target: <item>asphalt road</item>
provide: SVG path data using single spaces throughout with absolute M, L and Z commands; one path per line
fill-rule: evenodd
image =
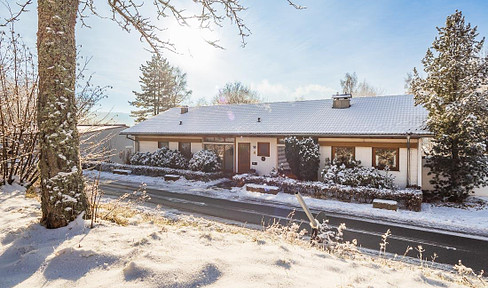
M 415 248 L 421 245 L 425 250 L 423 259 L 431 257 L 435 252 L 438 256 L 435 262 L 454 265 L 461 259 L 463 264 L 477 271 L 483 270 L 488 272 L 488 239 L 476 239 L 454 233 L 449 233 L 435 230 L 382 222 L 346 215 L 340 215 L 324 211 L 311 210 L 313 214 L 317 215 L 317 220 L 321 221 L 325 218 L 329 219 L 329 223 L 335 227 L 344 222 L 348 228 L 344 233 L 344 240 L 356 239 L 361 247 L 378 251 L 382 236 L 389 228 L 392 235 L 388 238 L 387 252 L 402 256 L 408 246 Z M 147 188 L 146 192 L 152 197 L 149 202 L 188 213 L 198 214 L 203 217 L 208 216 L 244 223 L 262 226 L 279 220 L 283 225 L 288 222 L 287 216 L 295 209 L 294 219 L 300 223 L 304 228 L 309 229 L 308 220 L 303 210 L 272 203 L 256 202 L 241 202 L 189 194 L 184 194 Z M 133 191 L 139 187 L 135 184 L 118 182 L 100 183 L 100 187 L 107 195 L 120 195 L 124 193 Z M 418 252 L 414 249 L 407 254 L 412 257 L 418 257 Z

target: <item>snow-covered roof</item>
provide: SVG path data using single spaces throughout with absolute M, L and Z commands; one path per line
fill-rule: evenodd
M 428 135 L 432 134 L 423 125 L 429 114 L 423 106 L 414 106 L 414 99 L 412 95 L 399 95 L 395 96 L 361 97 L 352 97 L 350 108 L 338 109 L 332 109 L 332 99 L 254 104 L 220 105 L 212 106 L 190 107 L 187 113 L 181 114 L 181 108 L 173 108 L 151 118 L 121 132 L 121 134 L 140 135 L 265 135 L 302 135 L 319 136 L 376 135 L 380 136 L 399 135 L 405 135 L 408 131 L 414 135 Z
M 117 124 L 89 125 L 85 125 L 81 124 L 83 125 L 78 125 L 77 127 L 80 134 L 90 133 L 104 131 L 104 130 L 108 130 L 120 128 L 127 128 L 128 126 L 124 124 Z

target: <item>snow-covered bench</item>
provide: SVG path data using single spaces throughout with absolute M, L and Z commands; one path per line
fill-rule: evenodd
M 131 174 L 132 172 L 131 170 L 119 169 L 113 169 L 113 171 L 112 171 L 114 174 L 127 175 Z
M 164 180 L 167 181 L 176 181 L 180 179 L 180 175 L 169 174 L 165 174 L 167 175 L 164 175 Z
M 277 195 L 276 194 L 280 191 L 280 188 L 276 186 L 263 185 L 255 184 L 246 184 L 246 189 L 247 191 L 264 193 Z
M 393 200 L 375 199 L 373 201 L 373 208 L 384 209 L 397 211 L 398 207 L 398 202 Z

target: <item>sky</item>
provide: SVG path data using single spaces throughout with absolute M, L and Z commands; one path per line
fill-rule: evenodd
M 347 1 L 333 0 L 296 0 L 295 3 L 308 7 L 303 10 L 296 10 L 284 0 L 269 1 L 241 1 L 248 9 L 240 15 L 252 33 L 247 39 L 244 48 L 236 28 L 230 21 L 224 21 L 223 26 L 212 31 L 204 31 L 194 28 L 182 27 L 167 18 L 157 22 L 158 28 L 167 29 L 159 34 L 163 40 L 170 40 L 176 45 L 177 53 L 164 51 L 163 56 L 187 74 L 188 86 L 193 92 L 188 104 L 196 104 L 199 99 L 210 101 L 227 82 L 240 81 L 255 90 L 266 102 L 320 99 L 327 98 L 340 90 L 340 81 L 347 72 L 356 72 L 359 78 L 384 91 L 385 95 L 404 94 L 404 78 L 415 67 L 421 68 L 421 61 L 437 34 L 436 26 L 444 27 L 446 17 L 458 10 L 462 10 L 467 22 L 477 26 L 480 37 L 488 36 L 488 0 L 454 1 L 445 0 L 431 1 L 353 0 Z M 136 30 L 128 33 L 111 21 L 88 15 L 86 22 L 91 28 L 78 26 L 76 31 L 80 54 L 87 58 L 91 58 L 87 73 L 93 75 L 93 84 L 113 87 L 107 91 L 107 98 L 101 101 L 99 111 L 110 111 L 123 114 L 134 110 L 129 104 L 135 97 L 132 91 L 140 91 L 140 66 L 152 57 L 147 44 L 141 42 Z M 16 31 L 21 33 L 26 43 L 34 49 L 37 25 L 36 6 L 35 1 L 28 12 L 23 14 L 16 24 Z M 94 1 L 100 14 L 108 15 L 104 1 Z M 219 40 L 224 49 L 217 49 L 207 44 L 204 40 Z M 146 1 L 147 9 L 150 14 L 151 1 Z M 5 10 L 2 6 L 0 15 L 4 16 Z M 179 1 L 186 5 L 193 1 Z M 191 11 L 191 6 L 181 6 Z

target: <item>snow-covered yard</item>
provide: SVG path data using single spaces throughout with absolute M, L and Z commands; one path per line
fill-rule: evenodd
M 487 205 L 474 205 L 461 208 L 442 206 L 433 204 L 423 203 L 421 212 L 416 212 L 404 210 L 393 211 L 378 209 L 373 209 L 371 204 L 363 204 L 349 203 L 333 200 L 326 200 L 304 197 L 308 205 L 313 209 L 337 213 L 347 214 L 376 221 L 384 221 L 423 227 L 427 229 L 436 229 L 484 237 L 488 237 L 488 197 L 468 197 L 468 204 L 477 200 L 484 201 Z M 148 188 L 155 188 L 174 192 L 204 195 L 241 201 L 266 201 L 280 205 L 299 206 L 294 195 L 279 193 L 275 195 L 246 191 L 245 187 L 241 188 L 234 187 L 230 190 L 214 187 L 221 179 L 209 182 L 189 181 L 183 178 L 174 182 L 164 181 L 162 178 L 132 175 L 128 176 L 116 175 L 106 172 L 100 172 L 100 178 L 104 181 L 117 181 L 121 183 L 146 183 Z M 94 171 L 84 171 L 88 177 L 95 177 L 99 173 Z
M 86 228 L 89 222 L 79 219 L 66 227 L 54 230 L 48 230 L 38 224 L 40 213 L 40 206 L 36 199 L 26 198 L 21 187 L 3 186 L 0 193 L 0 287 L 126 287 L 200 287 L 204 286 L 219 287 L 460 287 L 462 278 L 456 274 L 398 262 L 356 254 L 343 258 L 309 246 L 301 240 L 293 244 L 274 234 L 187 217 L 173 222 L 160 217 L 158 210 L 145 210 L 147 214 L 135 213 L 130 216 L 128 226 L 119 226 L 111 222 L 103 221 L 93 229 Z M 483 285 L 479 279 L 469 278 L 474 285 Z

